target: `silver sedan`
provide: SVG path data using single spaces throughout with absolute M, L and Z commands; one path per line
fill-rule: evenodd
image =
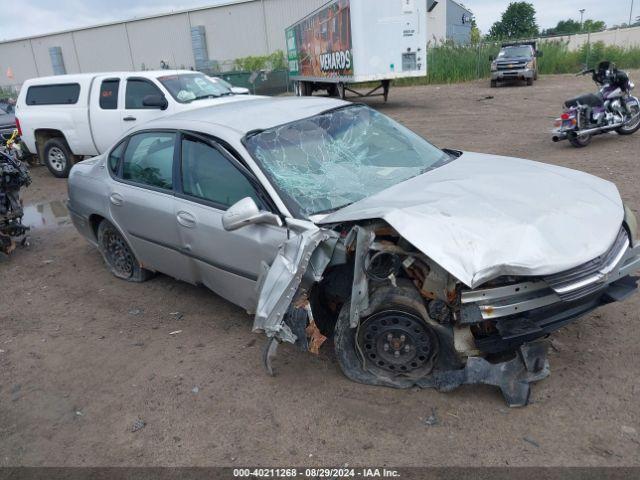
M 330 336 L 343 373 L 357 382 L 403 388 L 416 386 L 450 390 L 462 384 L 484 383 L 499 386 L 510 406 L 527 404 L 531 383 L 549 374 L 545 336 L 602 305 L 625 298 L 637 289 L 634 273 L 640 264 L 636 218 L 623 204 L 614 184 L 584 173 L 526 160 L 440 149 L 389 118 L 365 106 L 321 98 L 260 99 L 194 110 L 148 123 L 129 132 L 105 154 L 75 165 L 69 177 L 69 208 L 76 228 L 100 250 L 110 271 L 121 279 L 140 282 L 158 272 L 195 284 L 201 284 L 255 315 L 254 330 L 268 336 L 264 360 L 270 373 L 278 344 L 285 341 L 315 353 Z

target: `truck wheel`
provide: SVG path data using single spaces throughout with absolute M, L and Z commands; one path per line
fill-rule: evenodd
M 526 85 L 528 86 L 532 86 L 533 84 L 533 78 L 527 78 L 526 81 Z
M 97 236 L 99 249 L 111 273 L 118 278 L 132 282 L 139 283 L 143 282 L 150 278 L 153 274 L 152 272 L 143 268 L 118 230 L 107 220 L 102 220 L 98 227 Z
M 497 88 L 497 80 L 491 80 L 490 87 L 493 88 Z
M 538 79 L 538 73 L 539 72 L 535 71 L 534 76 L 534 81 L 537 81 Z
M 73 156 L 64 140 L 60 138 L 51 138 L 45 144 L 43 150 L 44 163 L 55 177 L 60 178 L 67 178 L 73 165 Z

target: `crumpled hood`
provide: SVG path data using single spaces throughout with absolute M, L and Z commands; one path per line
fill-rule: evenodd
M 378 218 L 385 220 L 403 237 L 466 285 L 473 288 L 493 278 L 504 275 L 546 275 L 560 272 L 582 264 L 606 252 L 612 245 L 623 221 L 624 214 L 622 201 L 615 185 L 595 176 L 565 168 L 521 159 L 465 152 L 461 157 L 444 166 L 394 186 L 333 213 L 316 223 L 327 224 Z

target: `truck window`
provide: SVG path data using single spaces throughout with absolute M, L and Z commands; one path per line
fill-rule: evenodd
M 119 87 L 120 79 L 109 79 L 103 81 L 101 85 L 100 92 L 100 97 L 99 104 L 101 109 L 117 109 Z
M 60 84 L 46 85 L 30 86 L 27 91 L 26 100 L 26 105 L 63 105 L 76 104 L 79 98 L 80 90 L 80 85 L 76 83 L 71 84 Z
M 172 177 L 175 137 L 175 133 L 165 132 L 147 132 L 133 135 L 128 142 L 124 157 L 122 179 L 149 186 L 168 190 L 172 190 Z
M 127 82 L 126 90 L 125 109 L 154 109 L 157 107 L 147 107 L 143 106 L 143 98 L 149 95 L 162 95 L 162 93 L 152 82 L 142 79 L 128 79 Z

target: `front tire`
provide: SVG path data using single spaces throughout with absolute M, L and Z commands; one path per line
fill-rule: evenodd
M 630 135 L 634 133 L 640 129 L 640 116 L 632 124 L 623 127 L 619 127 L 616 131 L 619 135 Z M 631 109 L 631 117 L 637 116 L 640 112 L 640 107 L 636 103 Z
M 51 138 L 45 144 L 43 150 L 44 163 L 53 175 L 58 178 L 67 178 L 73 165 L 74 157 L 63 138 Z
M 490 85 L 491 88 L 497 88 L 497 80 L 491 80 Z
M 113 275 L 120 279 L 132 282 L 139 283 L 146 281 L 154 274 L 151 271 L 144 269 L 133 253 L 126 241 L 117 229 L 108 220 L 104 220 L 98 225 L 97 236 L 99 249 L 107 266 Z
M 408 388 L 414 385 L 417 379 L 427 376 L 433 369 L 439 350 L 439 337 L 427 320 L 428 316 L 421 300 L 411 293 L 410 288 L 382 287 L 371 296 L 370 313 L 362 319 L 358 328 L 350 328 L 350 300 L 344 303 L 337 320 L 334 333 L 334 344 L 336 356 L 342 372 L 350 379 L 359 383 L 400 388 Z
M 532 86 L 533 84 L 533 78 L 527 78 L 526 81 L 526 85 L 528 86 Z

